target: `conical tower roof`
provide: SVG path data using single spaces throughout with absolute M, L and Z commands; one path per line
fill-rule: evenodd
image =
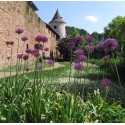
M 49 23 L 58 22 L 65 23 L 62 19 L 62 18 L 59 13 L 58 8 L 53 18 Z

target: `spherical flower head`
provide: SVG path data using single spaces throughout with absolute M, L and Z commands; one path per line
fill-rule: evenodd
M 8 61 L 10 58 L 11 57 L 7 57 Z
M 83 50 L 79 49 L 74 52 L 76 55 L 83 55 L 84 54 Z
M 10 41 L 10 45 L 14 45 L 14 42 L 12 41 Z
M 48 51 L 50 49 L 48 48 L 44 48 L 44 51 Z
M 75 42 L 72 41 L 68 43 L 69 47 L 74 47 L 76 45 Z
M 27 72 L 30 71 L 30 68 L 26 67 L 28 68 L 25 68 L 26 73 Z
M 53 60 L 49 60 L 48 63 L 49 64 L 51 65 L 55 63 L 54 62 Z
M 22 37 L 21 38 L 22 41 L 27 41 L 28 39 L 28 37 L 26 36 L 24 36 Z
M 31 53 L 31 49 L 27 49 L 24 51 L 28 54 Z
M 104 50 L 103 46 L 104 42 L 100 42 L 96 45 L 95 49 L 100 52 L 104 51 Z
M 38 70 L 42 70 L 44 68 L 42 66 L 38 66 L 37 68 Z
M 24 54 L 17 54 L 17 58 L 22 59 L 23 55 Z
M 41 49 L 43 46 L 40 44 L 35 44 L 34 47 L 36 49 Z
M 40 42 L 47 42 L 48 40 L 49 39 L 45 36 L 38 35 L 35 37 L 35 41 Z
M 110 57 L 109 54 L 108 56 L 104 56 L 102 59 L 105 61 L 108 61 Z
M 37 52 L 39 51 L 33 53 L 34 57 L 39 57 L 41 55 Z
M 75 63 L 80 63 L 82 61 L 78 58 L 73 61 Z
M 7 41 L 5 42 L 7 46 L 10 44 L 10 41 Z
M 16 30 L 17 35 L 18 34 L 20 34 L 24 32 L 24 30 L 19 28 Z
M 100 82 L 100 83 L 102 87 L 111 86 L 112 83 L 110 79 L 104 78 L 106 79 L 102 79 Z
M 88 45 L 85 47 L 85 51 L 88 52 L 93 52 L 94 51 L 94 47 L 90 45 Z
M 83 70 L 83 65 L 79 63 L 76 63 L 74 67 L 75 70 Z
M 83 55 L 80 55 L 79 59 L 82 61 L 86 61 L 88 59 L 87 56 Z
M 94 41 L 94 37 L 92 35 L 88 35 L 86 38 L 86 41 L 90 43 L 92 43 Z
M 118 43 L 115 39 L 111 38 L 110 38 L 108 39 L 104 42 L 104 43 L 103 47 L 106 52 L 111 51 L 117 48 L 118 47 Z
M 82 43 L 83 42 L 83 38 L 81 36 L 77 36 L 73 38 L 73 41 L 77 43 L 78 44 Z
M 22 57 L 25 61 L 27 60 L 29 56 L 26 54 Z

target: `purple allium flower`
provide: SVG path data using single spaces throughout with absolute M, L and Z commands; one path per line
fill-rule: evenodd
M 109 54 L 108 56 L 104 56 L 102 59 L 105 61 L 108 61 L 110 57 Z
M 83 50 L 79 49 L 74 52 L 76 55 L 83 55 L 84 54 Z
M 90 43 L 94 41 L 94 37 L 91 35 L 90 35 L 86 37 L 86 41 Z
M 13 45 L 15 43 L 12 41 L 10 41 L 10 45 Z
M 79 63 L 76 63 L 74 67 L 75 70 L 83 70 L 83 65 Z
M 17 58 L 21 59 L 23 56 L 23 54 L 17 54 Z
M 42 66 L 38 66 L 37 68 L 38 70 L 42 70 L 44 68 Z
M 48 51 L 50 49 L 48 48 L 44 48 L 44 51 Z
M 26 54 L 22 57 L 25 61 L 27 60 L 29 56 Z
M 51 65 L 55 62 L 53 60 L 49 60 L 48 63 L 49 64 Z
M 33 53 L 34 57 L 39 57 L 41 55 L 37 52 L 39 51 Z
M 115 49 L 118 47 L 118 43 L 115 39 L 111 38 L 110 38 L 105 41 L 103 46 L 105 51 L 107 52 Z
M 16 30 L 16 33 L 20 34 L 24 32 L 24 30 L 19 28 L 19 29 Z
M 7 57 L 8 61 L 10 58 L 11 57 Z
M 28 37 L 26 36 L 24 36 L 22 37 L 21 38 L 22 41 L 27 41 L 28 39 Z
M 6 41 L 6 42 L 7 47 L 10 43 L 10 41 Z
M 86 61 L 88 59 L 87 56 L 83 55 L 80 55 L 79 59 L 82 61 Z
M 35 37 L 35 41 L 40 42 L 47 42 L 48 40 L 49 39 L 45 36 L 38 35 Z
M 77 36 L 73 38 L 73 41 L 77 43 L 77 44 L 82 43 L 83 40 L 81 36 Z
M 93 52 L 94 51 L 94 47 L 90 45 L 88 45 L 85 47 L 85 51 L 89 52 Z
M 31 54 L 31 49 L 26 49 L 25 52 L 29 54 L 30 52 Z
M 26 73 L 27 72 L 30 71 L 30 68 L 26 67 L 28 68 L 25 68 Z
M 100 82 L 101 86 L 105 87 L 106 86 L 111 86 L 112 83 L 110 79 L 104 78 L 106 79 L 102 79 Z
M 71 47 L 74 47 L 76 45 L 75 42 L 72 41 L 67 44 Z
M 100 52 L 104 51 L 104 50 L 103 46 L 104 42 L 100 42 L 96 45 L 95 49 Z
M 34 47 L 36 49 L 41 49 L 43 46 L 40 44 L 35 44 Z
M 78 58 L 73 61 L 75 63 L 80 63 L 82 61 Z

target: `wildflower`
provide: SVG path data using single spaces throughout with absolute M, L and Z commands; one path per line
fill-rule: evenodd
M 78 43 L 76 44 L 82 43 L 83 40 L 81 36 L 77 36 L 73 38 L 74 42 Z
M 84 51 L 83 53 L 83 50 L 79 49 L 74 52 L 76 55 L 83 55 Z
M 80 55 L 79 59 L 82 61 L 86 61 L 87 59 L 88 58 L 84 55 Z
M 30 52 L 31 54 L 31 49 L 26 49 L 25 52 L 29 54 Z
M 38 66 L 37 68 L 38 70 L 42 70 L 44 68 L 42 66 Z
M 41 55 L 37 52 L 39 51 L 33 53 L 34 57 L 39 57 Z
M 45 36 L 38 35 L 35 37 L 35 41 L 40 42 L 47 42 L 48 40 L 49 39 Z
M 74 60 L 74 63 L 80 63 L 82 61 L 78 58 Z
M 94 37 L 91 35 L 90 35 L 86 37 L 86 41 L 90 43 L 94 41 Z
M 17 54 L 17 58 L 21 59 L 23 56 L 23 54 Z
M 27 60 L 29 56 L 26 54 L 22 57 L 25 61 Z
M 118 47 L 118 43 L 115 39 L 111 38 L 107 39 L 104 43 L 103 48 L 104 46 L 104 49 L 106 52 L 111 51 L 117 48 Z
M 34 47 L 36 49 L 41 49 L 42 47 L 42 45 L 40 44 L 35 44 Z
M 105 56 L 102 58 L 104 61 L 108 61 L 110 56 L 108 55 L 109 56 Z
M 49 60 L 48 63 L 49 64 L 51 65 L 55 62 L 53 60 Z
M 76 45 L 75 42 L 72 41 L 67 44 L 71 47 L 74 47 Z
M 24 36 L 22 37 L 21 38 L 22 41 L 27 41 L 28 39 L 28 37 L 26 36 Z
M 83 65 L 79 63 L 76 63 L 74 67 L 75 70 L 83 70 Z
M 101 86 L 106 87 L 107 86 L 111 86 L 112 83 L 110 79 L 104 78 L 106 79 L 102 79 L 100 82 Z
M 24 32 L 24 30 L 19 28 L 19 29 L 16 30 L 16 33 L 20 34 Z
M 100 52 L 102 52 L 104 50 L 103 46 L 104 42 L 100 42 L 96 45 L 95 49 Z
M 10 41 L 6 41 L 6 42 L 7 47 L 10 43 Z
M 85 51 L 89 52 L 93 52 L 94 51 L 94 47 L 90 45 L 88 45 L 85 47 Z
M 48 51 L 50 49 L 48 48 L 44 48 L 44 51 Z

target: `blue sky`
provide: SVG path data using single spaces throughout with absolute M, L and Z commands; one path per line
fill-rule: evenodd
M 93 31 L 102 32 L 104 27 L 107 26 L 108 23 L 112 21 L 112 19 L 118 16 L 125 16 L 125 1 L 34 1 L 35 6 L 36 5 L 39 10 L 36 12 L 39 16 L 44 22 L 49 23 L 53 17 L 58 7 L 61 16 L 62 16 L 64 21 L 65 21 L 67 26 L 72 26 L 83 29 L 87 30 L 90 33 L 95 32 Z

